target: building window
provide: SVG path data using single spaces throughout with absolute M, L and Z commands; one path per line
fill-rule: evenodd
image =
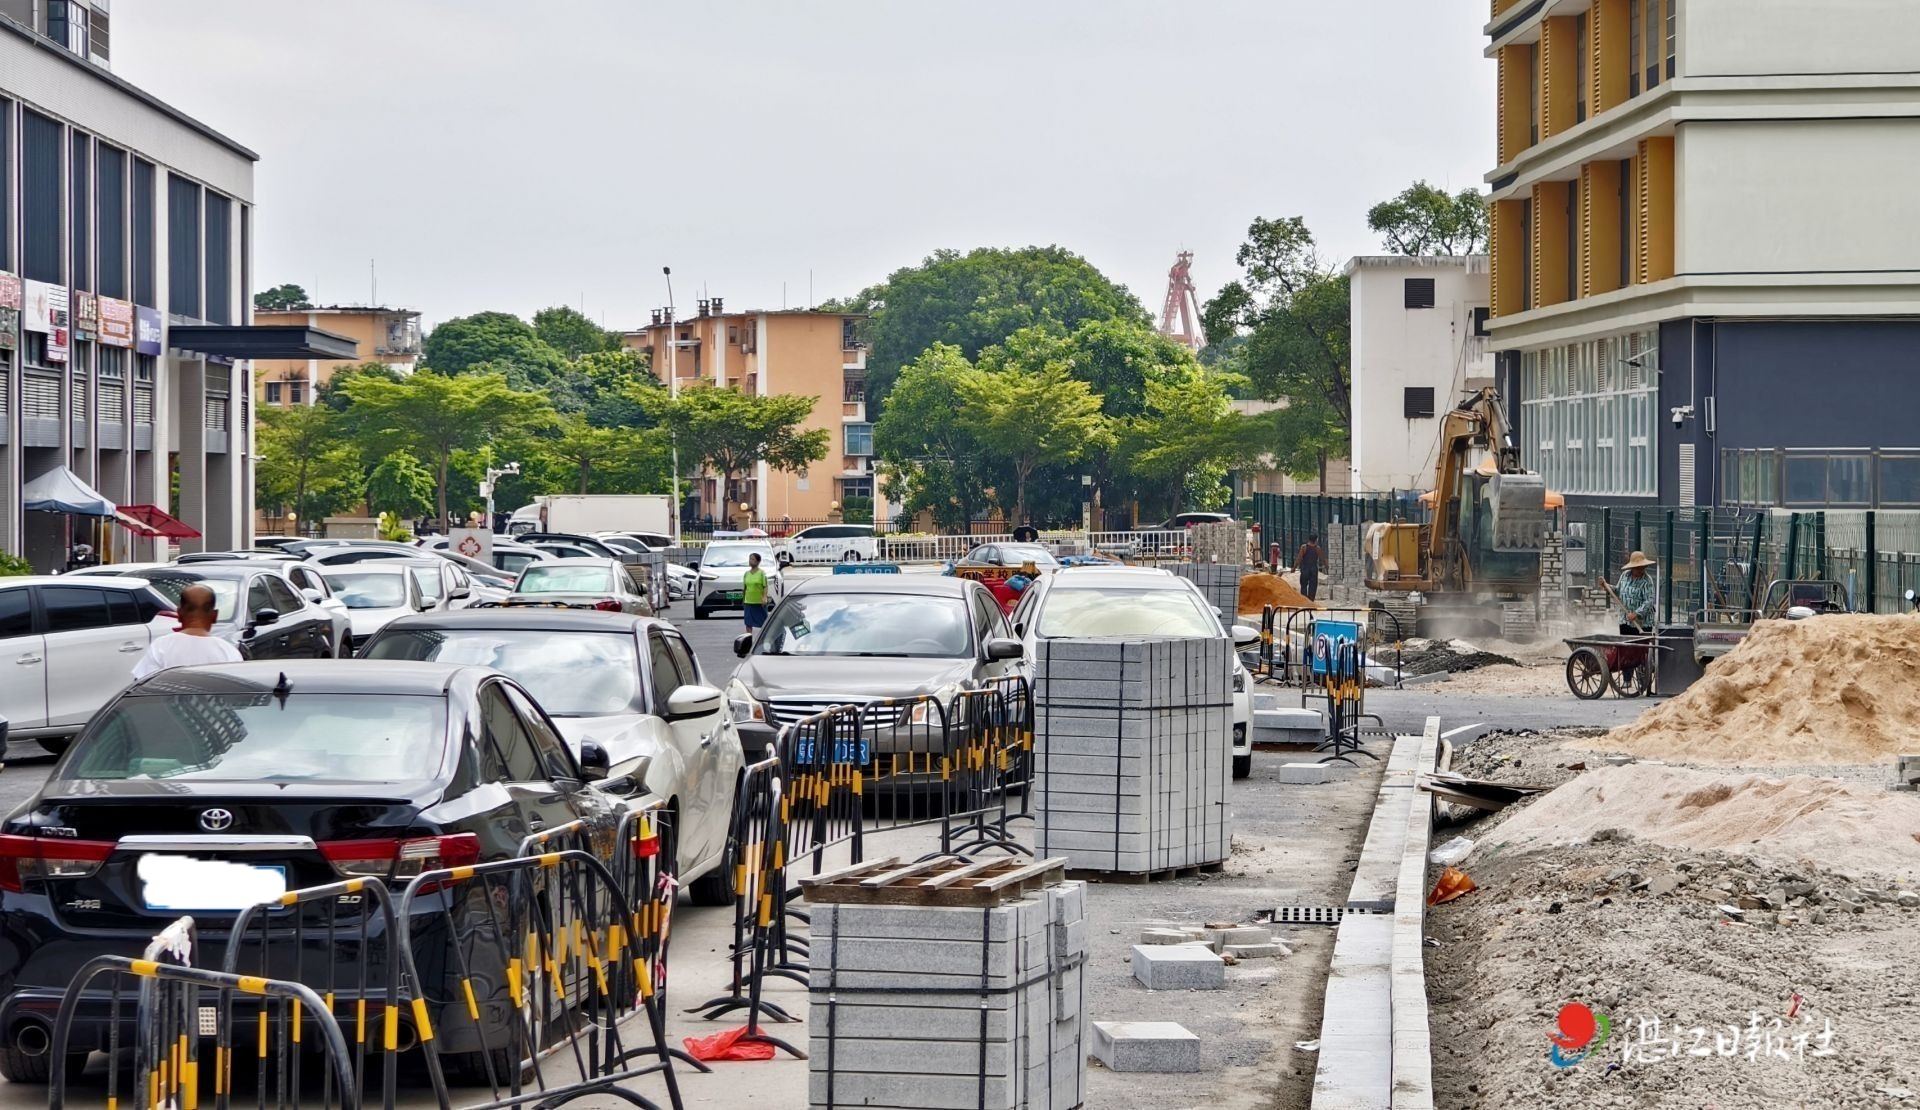
M 23 228 L 22 257 L 23 276 L 29 279 L 55 283 L 64 283 L 63 249 L 64 245 L 63 163 L 64 129 L 58 122 L 29 111 L 23 114 L 22 217 Z
M 155 223 L 156 217 L 155 167 L 150 163 L 137 159 L 133 161 L 131 226 L 132 230 L 132 299 L 139 305 L 158 308 L 156 293 Z
M 98 2 L 91 13 L 90 21 L 91 35 L 91 59 L 104 65 L 110 61 L 110 15 L 104 2 Z
M 1584 122 L 1589 116 L 1588 98 L 1591 90 L 1591 56 L 1589 14 L 1583 13 L 1577 18 L 1575 41 L 1577 77 L 1576 100 L 1576 123 Z
M 1407 387 L 1404 391 L 1404 418 L 1408 420 L 1433 418 L 1435 414 L 1435 389 L 1431 387 Z
M 1486 337 L 1490 335 L 1489 327 L 1490 307 L 1486 306 L 1477 306 L 1472 309 L 1472 329 L 1471 334 L 1475 337 Z
M 1430 309 L 1436 306 L 1436 281 L 1432 278 L 1407 278 L 1404 282 L 1404 306 L 1408 309 Z
M 1645 84 L 1646 91 L 1651 91 L 1660 84 L 1662 68 L 1658 46 L 1661 41 L 1663 24 L 1660 13 L 1660 0 L 1645 0 L 1646 8 L 1644 24 L 1648 40 L 1645 56 L 1646 65 Z
M 90 258 L 91 240 L 89 225 L 92 206 L 91 171 L 91 141 L 89 136 L 76 130 L 72 134 L 69 176 L 71 191 L 70 279 L 72 287 L 78 289 L 92 289 Z
M 103 143 L 96 146 L 96 221 L 95 233 L 97 264 L 95 288 L 102 296 L 125 299 L 127 266 L 125 252 L 127 238 L 125 229 L 126 153 Z
M 265 399 L 267 403 L 277 405 L 283 403 L 283 383 L 278 381 L 270 381 L 265 384 Z
M 1638 96 L 1641 91 L 1641 62 L 1643 30 L 1639 0 L 1628 0 L 1629 22 L 1628 38 L 1629 42 L 1629 96 Z
M 1666 76 L 1671 80 L 1677 76 L 1677 12 L 1678 0 L 1667 0 L 1666 15 Z
M 22 334 L 22 351 L 24 363 L 29 366 L 42 367 L 50 366 L 47 358 L 48 336 L 44 333 L 25 330 Z
M 136 381 L 150 383 L 154 381 L 155 377 L 157 356 L 149 355 L 136 355 L 134 360 Z
M 1521 289 L 1522 311 L 1531 310 L 1533 306 L 1533 211 L 1531 199 L 1521 201 L 1521 247 L 1519 254 L 1521 261 Z
M 288 387 L 288 399 L 291 404 L 298 405 L 305 403 L 305 394 L 306 382 L 299 380 L 291 380 L 286 383 Z
M 857 333 L 857 321 L 850 319 L 842 321 L 843 341 L 843 350 L 854 350 L 861 346 Z
M 844 426 L 845 452 L 847 456 L 864 457 L 873 455 L 873 426 L 868 423 L 849 423 Z
M 1522 354 L 1522 454 L 1525 465 L 1543 476 L 1551 488 L 1570 494 L 1604 496 L 1655 496 L 1658 491 L 1657 450 L 1658 354 L 1655 332 L 1634 333 Z
M 1540 69 L 1542 52 L 1538 44 L 1526 47 L 1529 77 L 1528 98 L 1529 124 L 1529 148 L 1540 141 L 1541 89 L 1541 76 Z
M 843 501 L 848 499 L 859 498 L 871 499 L 873 495 L 873 483 L 871 478 L 848 478 L 841 480 L 841 497 Z
M 863 403 L 866 398 L 866 378 L 864 373 L 847 372 L 843 379 L 843 402 L 849 404 Z
M 101 346 L 97 352 L 98 374 L 101 379 L 121 380 L 125 378 L 127 361 L 129 352 L 123 348 Z
M 193 319 L 202 319 L 201 228 L 202 192 L 198 184 L 170 175 L 168 181 L 169 243 L 169 312 Z
M 205 276 L 206 298 L 205 319 L 210 323 L 223 325 L 232 323 L 232 294 L 231 285 L 232 263 L 232 230 L 231 203 L 228 198 L 208 190 L 205 202 Z

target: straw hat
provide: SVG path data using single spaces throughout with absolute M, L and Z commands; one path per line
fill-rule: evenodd
M 1653 567 L 1657 564 L 1642 551 L 1634 551 L 1623 566 L 1622 570 L 1628 570 L 1646 567 Z

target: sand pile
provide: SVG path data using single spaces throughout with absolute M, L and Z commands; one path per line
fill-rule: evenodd
M 1280 577 L 1275 575 L 1256 573 L 1241 578 L 1239 606 L 1242 614 L 1259 615 L 1268 605 L 1280 609 L 1313 609 L 1318 607 L 1295 587 Z
M 1726 851 L 1787 865 L 1803 863 L 1846 873 L 1874 872 L 1908 881 L 1920 880 L 1920 795 L 1889 792 L 1882 787 L 1800 776 L 1776 779 L 1755 775 L 1730 775 L 1658 764 L 1632 764 L 1598 768 L 1549 792 L 1484 834 L 1483 845 L 1550 847 L 1587 841 L 1603 830 L 1619 830 L 1640 839 L 1687 851 Z
M 1920 752 L 1920 615 L 1894 616 L 1829 616 L 1800 621 L 1762 621 L 1736 650 L 1712 664 L 1706 676 L 1681 695 L 1609 734 L 1597 747 L 1655 758 L 1744 765 L 1809 765 L 1879 762 L 1897 754 Z

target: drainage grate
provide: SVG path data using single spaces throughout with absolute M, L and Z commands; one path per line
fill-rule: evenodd
M 1329 905 L 1309 905 L 1305 906 L 1279 906 L 1273 911 L 1272 922 L 1276 924 L 1303 925 L 1320 925 L 1337 926 L 1343 916 L 1347 911 L 1345 907 Z

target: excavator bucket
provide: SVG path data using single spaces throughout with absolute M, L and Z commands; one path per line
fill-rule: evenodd
M 1534 473 L 1497 474 L 1488 480 L 1487 499 L 1491 509 L 1491 537 L 1493 549 L 1498 552 L 1511 553 L 1539 552 L 1544 549 L 1549 531 L 1549 521 L 1546 507 L 1547 491 L 1544 478 Z

